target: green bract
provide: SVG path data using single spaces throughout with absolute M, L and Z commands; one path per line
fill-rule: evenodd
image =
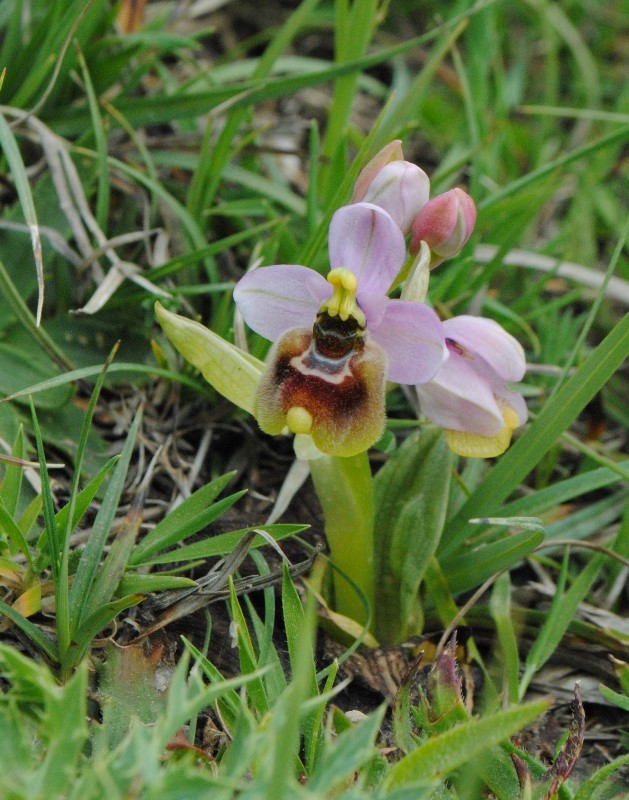
M 228 400 L 253 415 L 256 390 L 265 366 L 263 362 L 230 343 L 197 322 L 167 311 L 158 301 L 155 305 L 155 313 L 164 332 L 172 344 L 185 359 L 198 369 L 211 386 Z

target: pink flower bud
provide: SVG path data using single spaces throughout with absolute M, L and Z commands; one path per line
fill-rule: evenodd
M 425 241 L 431 249 L 433 256 L 433 266 L 457 254 L 469 240 L 476 221 L 476 207 L 471 197 L 458 187 L 434 198 L 423 206 L 411 226 L 411 242 L 410 249 L 412 253 L 418 252 L 421 241 Z

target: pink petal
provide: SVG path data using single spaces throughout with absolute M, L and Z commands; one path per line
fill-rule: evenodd
M 453 340 L 467 350 L 482 357 L 497 374 L 501 378 L 506 381 L 515 382 L 520 381 L 525 373 L 526 365 L 524 352 L 518 341 L 493 320 L 469 315 L 463 315 L 444 321 L 443 325 L 447 339 Z
M 469 362 L 463 357 L 451 352 L 449 357 L 431 382 L 416 387 L 422 411 L 429 420 L 443 428 L 478 434 L 484 436 L 496 436 L 504 426 L 503 418 L 491 387 L 476 371 L 473 364 Z
M 377 326 L 381 323 L 382 319 L 390 300 L 384 293 L 376 294 L 368 292 L 362 292 L 359 290 L 357 294 L 358 305 L 365 314 L 370 329 Z
M 424 383 L 434 377 L 447 355 L 442 325 L 434 311 L 425 305 L 409 301 L 389 300 L 378 324 L 372 325 L 368 316 L 367 329 L 372 338 L 387 352 L 389 362 L 388 379 L 395 382 L 410 384 Z
M 495 396 L 503 401 L 512 409 L 514 410 L 518 417 L 520 426 L 524 425 L 528 418 L 528 410 L 524 398 L 518 393 L 508 389 L 504 385 L 494 389 Z
M 365 203 L 357 203 L 337 210 L 331 220 L 328 237 L 330 264 L 331 269 L 343 267 L 349 269 L 358 278 L 359 290 L 377 293 L 386 293 L 403 266 L 406 254 L 406 246 L 401 230 L 388 213 L 377 206 Z
M 317 272 L 304 266 L 292 265 L 277 265 L 256 269 L 248 273 L 239 281 L 234 290 L 234 299 L 247 324 L 252 330 L 273 341 L 288 329 L 299 327 L 311 328 L 322 303 L 332 295 L 332 286 Z

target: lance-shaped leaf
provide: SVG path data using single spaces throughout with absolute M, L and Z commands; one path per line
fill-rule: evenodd
M 446 517 L 452 461 L 452 456 L 440 431 L 425 427 L 420 435 L 410 436 L 398 451 L 378 473 L 374 481 L 376 510 L 374 529 L 376 606 L 378 610 L 376 635 L 380 642 L 399 642 L 421 631 L 423 624 L 423 613 L 419 592 L 427 567 L 439 544 Z
M 212 387 L 231 402 L 246 411 L 253 414 L 256 391 L 264 367 L 264 363 L 232 344 L 197 322 L 168 311 L 159 303 L 155 303 L 155 313 L 164 332 L 173 345 L 187 361 L 197 368 Z
M 437 778 L 442 779 L 453 771 L 479 757 L 490 748 L 500 743 L 531 722 L 547 710 L 550 704 L 546 699 L 522 705 L 514 706 L 480 719 L 472 719 L 426 740 L 415 750 L 404 757 L 391 768 L 383 783 L 384 792 L 389 792 L 406 787 L 422 786 Z

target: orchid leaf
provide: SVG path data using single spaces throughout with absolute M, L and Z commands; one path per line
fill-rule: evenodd
M 385 785 L 388 790 L 404 786 L 421 785 L 437 777 L 446 774 L 478 757 L 531 722 L 547 710 L 549 706 L 548 701 L 543 700 L 524 705 L 516 706 L 480 719 L 475 719 L 457 726 L 426 741 L 414 751 L 406 756 L 393 767 L 385 780 Z
M 496 542 L 468 550 L 464 559 L 460 557 L 440 560 L 442 568 L 447 575 L 452 594 L 457 594 L 479 585 L 485 580 L 502 570 L 510 568 L 522 560 L 544 541 L 544 534 L 540 532 L 523 531 Z
M 436 429 L 425 429 L 420 433 L 412 434 L 375 477 L 375 526 L 376 602 L 379 624 L 376 634 L 380 641 L 400 641 L 422 630 L 423 616 L 418 591 L 429 563 L 441 539 L 448 503 L 452 456 L 440 431 Z

